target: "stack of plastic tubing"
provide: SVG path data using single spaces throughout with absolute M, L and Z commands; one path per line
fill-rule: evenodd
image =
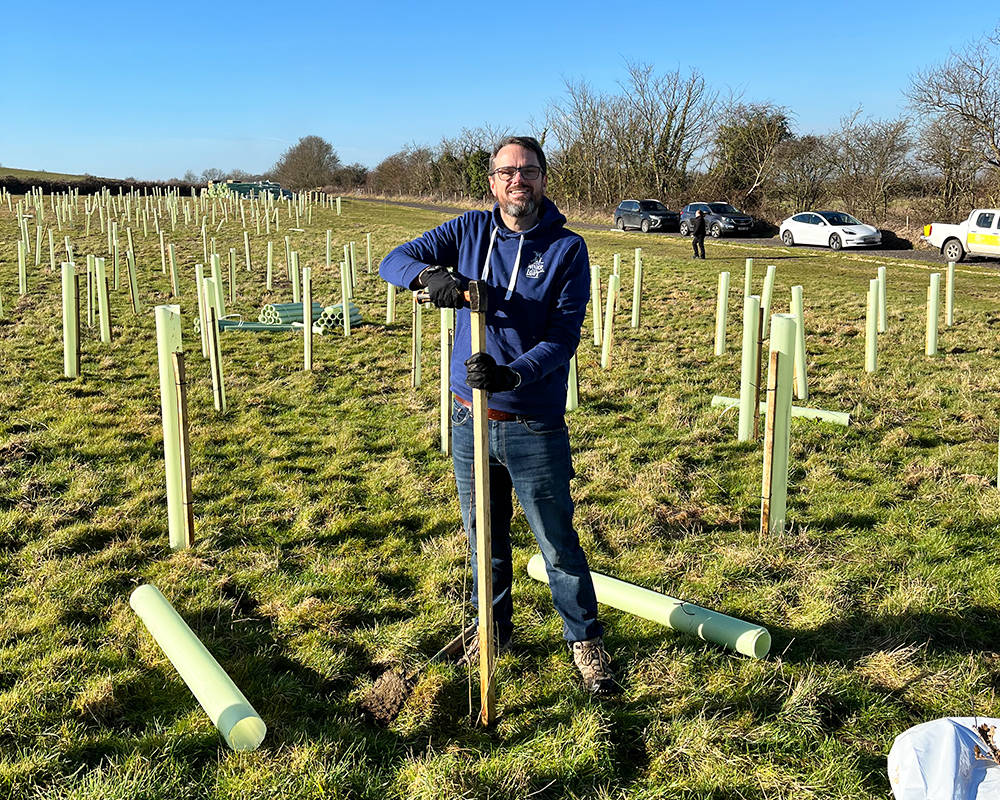
M 230 748 L 237 751 L 255 750 L 265 738 L 267 727 L 247 699 L 177 612 L 155 586 L 145 583 L 132 592 L 129 603 L 217 728 Z
M 678 631 L 688 633 L 756 659 L 763 659 L 770 651 L 771 637 L 766 628 L 688 603 L 678 599 L 595 572 L 591 572 L 597 600 L 599 602 L 661 624 Z M 542 554 L 537 553 L 528 561 L 527 572 L 532 578 L 547 583 L 548 579 Z
M 303 305 L 300 301 L 290 303 L 279 303 L 266 305 L 262 308 L 258 318 L 258 322 L 269 324 L 289 324 L 295 322 L 303 323 Z M 312 302 L 312 322 L 316 322 L 324 309 L 320 303 Z
M 343 304 L 338 304 L 325 307 L 320 315 L 318 320 L 314 323 L 314 331 L 321 333 L 331 333 L 338 332 L 343 326 Z M 350 322 L 352 328 L 362 322 L 362 318 L 359 308 L 353 303 L 349 303 Z

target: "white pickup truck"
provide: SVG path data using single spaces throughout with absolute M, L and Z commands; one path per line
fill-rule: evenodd
M 920 238 L 939 250 L 947 260 L 957 262 L 963 260 L 966 254 L 993 256 L 1000 256 L 1000 209 L 975 209 L 964 222 L 956 224 L 934 223 L 924 226 L 923 234 Z

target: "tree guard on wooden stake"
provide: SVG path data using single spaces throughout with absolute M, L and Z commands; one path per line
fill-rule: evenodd
M 603 338 L 601 356 L 601 370 L 609 368 L 613 341 L 614 317 L 620 285 L 620 278 L 616 273 L 609 276 L 608 290 L 603 328 Z
M 760 338 L 763 340 L 768 338 L 769 334 L 770 320 L 770 313 L 772 301 L 776 269 L 774 265 L 768 265 L 763 284 L 763 288 L 761 298 L 761 308 L 763 321 Z
M 602 327 L 601 322 L 603 310 L 601 300 L 600 266 L 596 264 L 591 264 L 591 302 L 593 326 L 594 346 L 597 347 L 601 345 L 602 341 Z
M 422 319 L 422 305 L 418 300 L 418 293 L 413 291 L 411 306 L 411 387 L 418 388 L 421 384 Z M 344 264 L 344 272 L 348 285 L 350 280 L 346 275 L 346 264 Z
M 229 747 L 235 751 L 251 751 L 258 747 L 266 735 L 266 726 L 247 699 L 163 595 L 152 584 L 144 584 L 131 593 L 129 602 L 167 658 L 220 732 Z
M 579 390 L 578 367 L 577 355 L 575 352 L 569 363 L 569 372 L 567 386 L 567 392 L 566 411 L 573 411 L 577 409 L 579 404 Z
M 199 331 L 200 335 L 202 358 L 209 358 L 207 329 L 208 327 L 207 300 L 204 281 L 204 268 L 202 264 L 195 264 L 195 278 L 199 319 Z
M 190 447 L 188 419 L 187 386 L 183 352 L 172 352 L 172 362 L 177 401 L 177 409 L 179 425 L 179 449 L 182 503 L 184 507 L 184 547 L 194 546 L 194 536 L 193 497 L 191 482 Z
M 78 283 L 75 266 L 69 262 L 63 262 L 61 266 L 62 292 L 62 311 L 64 354 L 64 376 L 70 378 L 79 378 L 79 306 Z
M 640 311 L 643 277 L 643 271 L 642 252 L 641 248 L 635 248 L 634 265 L 632 307 L 631 327 L 636 330 L 639 326 L 640 320 Z
M 792 368 L 794 356 L 796 326 L 794 317 L 789 314 L 777 314 L 772 317 L 772 332 L 770 341 L 771 361 L 776 375 L 768 381 L 774 385 L 774 392 L 768 396 L 768 415 L 773 434 L 768 475 L 765 476 L 767 493 L 762 492 L 762 520 L 765 502 L 767 506 L 767 530 L 771 533 L 783 531 L 786 522 L 787 478 L 789 455 L 792 387 Z
M 938 324 L 940 293 L 940 273 L 930 273 L 930 284 L 927 291 L 927 315 L 925 349 L 925 355 L 930 356 L 936 355 L 938 351 Z
M 753 258 L 745 258 L 745 265 L 744 288 L 744 296 L 750 296 L 752 288 Z
M 304 371 L 312 371 L 313 365 L 313 324 L 310 312 L 309 319 L 305 318 L 306 314 L 305 309 L 312 309 L 311 267 L 304 267 L 302 271 L 303 301 L 303 328 L 304 350 Z M 349 319 L 349 313 L 344 317 Z
M 877 275 L 879 283 L 878 300 L 879 309 L 878 314 L 878 333 L 883 333 L 887 331 L 887 313 L 886 268 L 883 266 L 878 267 Z
M 387 282 L 386 299 L 386 324 L 393 324 L 395 320 L 396 290 L 395 285 L 390 282 Z
M 719 278 L 716 311 L 716 321 L 714 354 L 719 357 L 727 351 L 726 332 L 728 312 L 728 299 L 730 280 L 730 272 L 721 272 Z
M 806 358 L 804 324 L 804 312 L 803 289 L 801 285 L 791 287 L 791 296 L 790 311 L 796 322 L 796 338 L 794 368 L 794 379 L 795 393 L 797 398 L 804 401 L 808 400 L 808 390 L 806 368 Z
M 189 546 L 188 538 L 191 531 L 186 522 L 185 499 L 183 495 L 184 483 L 182 475 L 181 442 L 181 423 L 173 358 L 173 354 L 182 352 L 182 341 L 180 307 L 176 305 L 155 306 L 155 315 L 163 433 L 169 539 L 171 548 L 175 550 Z
M 27 291 L 27 282 L 25 245 L 23 241 L 17 240 L 18 275 L 19 295 L 24 296 Z
M 951 327 L 954 322 L 954 287 L 955 265 L 955 261 L 949 261 L 947 266 L 946 279 L 945 302 L 945 323 L 946 327 Z
M 870 279 L 867 300 L 865 334 L 865 372 L 872 373 L 877 369 L 877 332 L 879 297 L 879 279 Z
M 450 364 L 452 345 L 452 337 L 454 309 L 450 308 L 440 308 L 440 334 L 441 338 L 440 355 L 440 449 L 443 455 L 449 455 L 451 451 L 450 442 L 451 422 Z
M 760 298 L 755 295 L 744 295 L 744 306 L 739 412 L 738 423 L 738 441 L 747 442 L 754 438 L 753 428 L 755 419 L 756 386 L 759 340 L 758 332 L 760 312 Z
M 350 281 L 347 271 L 347 267 L 345 263 L 341 262 L 340 266 L 342 309 L 347 309 L 348 313 L 343 313 L 343 332 L 345 337 L 349 337 L 351 333 L 350 297 L 349 285 Z
M 96 281 L 97 287 L 98 311 L 100 319 L 100 335 L 102 343 L 111 344 L 111 327 L 109 301 L 108 278 L 106 272 L 106 261 L 104 257 L 95 259 Z

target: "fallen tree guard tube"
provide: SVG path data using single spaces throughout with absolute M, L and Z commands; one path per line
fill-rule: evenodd
M 129 602 L 163 652 L 217 728 L 230 748 L 236 751 L 249 751 L 257 748 L 266 736 L 266 725 L 243 694 L 165 597 L 152 584 L 145 584 L 132 591 Z
M 820 409 L 816 409 L 792 405 L 791 416 L 823 421 L 847 427 L 850 423 L 850 414 L 845 412 L 839 412 Z M 711 401 L 711 407 L 737 407 L 741 401 L 737 398 L 715 395 Z M 761 411 L 766 410 L 766 403 L 762 401 L 759 405 Z
M 715 643 L 756 659 L 763 659 L 770 650 L 771 638 L 766 628 L 665 595 L 591 570 L 596 596 L 599 602 L 666 626 L 672 629 L 694 635 L 706 641 Z M 528 561 L 527 570 L 529 576 L 544 583 L 549 583 L 542 554 L 537 553 Z

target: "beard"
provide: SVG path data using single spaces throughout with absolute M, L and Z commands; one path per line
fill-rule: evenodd
M 531 215 L 538 209 L 539 205 L 538 200 L 533 196 L 530 195 L 519 201 L 509 200 L 503 204 L 502 209 L 509 217 L 520 218 Z

